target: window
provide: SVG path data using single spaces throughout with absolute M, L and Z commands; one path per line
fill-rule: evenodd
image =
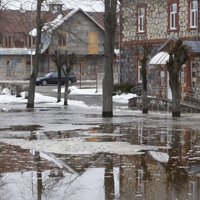
M 142 7 L 138 8 L 138 32 L 145 32 L 145 17 L 146 19 L 145 12 L 145 7 Z
M 4 46 L 3 45 L 3 37 L 1 33 L 0 34 L 0 47 Z
M 140 194 L 144 194 L 144 171 L 142 169 L 138 169 L 137 185 L 137 192 Z
M 137 70 L 138 74 L 137 72 L 137 78 L 138 82 L 142 82 L 142 67 L 141 62 L 142 61 L 138 60 L 138 66 Z
M 13 47 L 12 46 L 12 36 L 8 36 L 4 38 L 4 47 L 9 48 Z
M 27 47 L 29 48 L 33 47 L 31 48 L 35 48 L 36 40 L 36 38 L 32 36 L 28 35 L 30 36 L 27 36 Z M 32 43 L 32 44 L 31 45 L 31 43 Z
M 173 3 L 171 4 L 170 5 L 170 20 L 169 18 L 170 22 L 170 30 L 176 29 L 177 27 L 177 3 Z
M 58 46 L 61 47 L 65 47 L 66 45 L 66 34 L 62 34 L 64 33 L 60 34 L 59 33 L 58 40 Z
M 15 32 L 14 35 L 14 44 L 16 48 L 23 48 L 24 46 L 24 37 L 25 39 L 24 33 L 20 32 Z
M 198 18 L 198 1 L 196 0 L 192 0 L 190 3 L 190 28 L 197 28 Z
M 98 32 L 88 32 L 88 54 L 98 54 L 99 52 L 99 37 Z

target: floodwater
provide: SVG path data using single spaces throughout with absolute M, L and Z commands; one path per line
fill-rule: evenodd
M 137 114 L 125 116 L 118 115 L 113 119 L 101 120 L 99 114 L 92 113 L 84 114 L 85 120 L 80 122 L 78 118 L 74 123 L 79 128 L 71 130 L 43 130 L 41 125 L 38 120 L 38 116 L 34 117 L 35 121 L 35 125 L 16 125 L 16 123 L 0 127 L 0 200 L 115 200 L 196 200 L 200 199 L 200 130 L 199 119 L 195 119 L 194 115 L 189 115 L 180 119 L 172 119 L 168 115 L 165 119 L 164 114 L 159 116 L 157 114 L 145 116 Z M 52 152 L 38 151 L 32 148 L 5 143 L 3 139 L 22 140 L 32 142 L 47 140 L 52 141 L 79 140 L 91 143 L 122 142 L 134 145 L 156 147 L 154 148 L 142 150 L 137 153 L 122 154 L 118 153 L 101 152 L 89 154 L 85 153 L 81 154 L 63 153 L 61 154 Z M 28 115 L 42 114 L 39 111 L 32 114 L 27 112 L 22 112 L 19 116 L 28 119 Z M 61 113 L 60 120 L 60 125 L 65 123 Z M 84 127 L 80 128 L 83 124 L 92 125 L 89 127 Z M 67 123 L 71 123 L 69 115 L 67 116 Z M 49 110 L 40 111 L 46 114 Z M 8 112 L 4 117 L 13 114 Z M 75 121 L 75 116 L 71 116 Z M 91 126 L 97 124 L 99 126 Z

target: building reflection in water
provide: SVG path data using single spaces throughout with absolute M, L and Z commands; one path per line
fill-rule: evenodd
M 36 200 L 66 199 L 71 200 L 89 199 L 93 200 L 155 200 L 159 199 L 166 200 L 200 200 L 200 131 L 185 128 L 181 128 L 175 125 L 171 127 L 162 126 L 157 127 L 142 121 L 136 125 L 128 127 L 116 128 L 119 133 L 126 134 L 127 138 L 123 137 L 124 140 L 134 145 L 140 145 L 152 147 L 151 149 L 128 155 L 121 155 L 101 153 L 89 155 L 62 155 L 50 154 L 42 152 L 36 152 L 20 148 L 16 146 L 1 144 L 0 149 L 0 200 L 19 200 L 23 199 Z M 89 140 L 96 142 L 100 140 L 99 136 L 96 139 L 90 136 Z M 117 134 L 116 139 L 113 135 L 112 141 L 121 139 Z M 111 131 L 115 131 L 113 127 Z
M 141 144 L 154 145 L 158 148 L 154 151 L 149 151 L 141 152 L 141 155 L 120 155 L 120 191 L 121 199 L 127 200 L 132 199 L 134 200 L 139 199 L 152 200 L 157 199 L 170 200 L 175 199 L 188 200 L 196 200 L 200 199 L 200 132 L 195 130 L 181 129 L 177 127 L 167 128 L 145 128 L 141 122 L 140 122 L 137 129 L 133 129 L 131 139 L 133 144 Z

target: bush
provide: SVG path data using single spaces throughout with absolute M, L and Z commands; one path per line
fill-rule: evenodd
M 121 83 L 119 84 L 114 84 L 114 94 L 129 93 L 131 93 L 132 87 L 133 89 L 133 84 L 129 83 Z
M 142 87 L 141 83 L 132 84 L 127 82 L 127 83 L 114 84 L 114 95 L 124 93 L 133 93 L 139 95 L 137 96 L 141 96 L 142 92 Z

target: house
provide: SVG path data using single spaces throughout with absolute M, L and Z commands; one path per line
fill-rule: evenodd
M 41 19 L 43 24 L 41 40 L 41 56 L 38 76 L 41 76 L 51 71 L 56 71 L 56 66 L 51 57 L 56 51 L 74 53 L 77 55 L 77 62 L 73 69 L 76 74 L 78 79 L 90 79 L 95 80 L 99 74 L 103 74 L 103 65 L 104 51 L 103 46 L 104 38 L 103 13 L 93 12 L 86 12 L 81 9 L 67 10 L 63 10 L 61 4 L 49 4 L 49 11 L 42 11 L 42 15 Z M 36 11 L 25 10 L 21 9 L 22 10 L 0 10 L 0 15 L 1 19 L 0 26 L 0 79 L 24 79 L 29 78 L 34 65 L 36 33 L 35 31 L 36 23 Z M 118 64 L 117 61 L 113 71 L 118 71 Z
M 165 98 L 171 98 L 171 92 L 168 79 L 169 79 L 168 73 L 166 67 L 167 55 L 164 47 L 167 43 L 175 38 L 182 38 L 184 42 L 190 50 L 190 57 L 187 63 L 182 68 L 180 74 L 182 97 L 186 96 L 188 94 L 192 95 L 197 98 L 199 98 L 200 86 L 200 63 L 199 18 L 200 2 L 197 0 L 144 0 L 140 1 L 136 0 L 125 0 L 122 2 L 121 13 L 121 69 L 120 73 L 122 82 L 126 82 L 127 81 L 136 84 L 142 81 L 141 76 L 141 66 L 137 48 L 138 49 L 145 44 L 151 46 L 151 52 L 149 56 L 149 60 L 147 72 L 148 76 L 147 80 L 148 82 L 148 92 L 150 95 L 154 95 Z

